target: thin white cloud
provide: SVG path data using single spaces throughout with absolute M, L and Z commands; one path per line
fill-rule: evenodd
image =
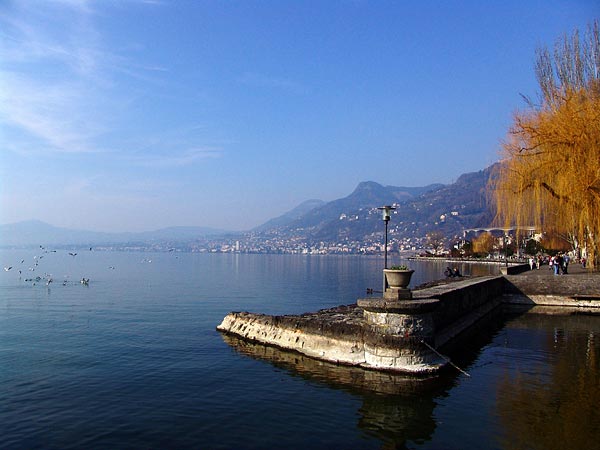
M 210 148 L 194 148 L 178 153 L 172 154 L 150 155 L 146 154 L 131 158 L 131 163 L 145 167 L 168 169 L 166 168 L 174 168 L 188 166 L 207 159 L 211 159 L 220 158 L 223 153 L 220 149 Z
M 12 7 L 0 9 L 0 125 L 16 128 L 29 137 L 39 151 L 70 152 L 99 152 L 102 147 L 102 134 L 119 126 L 116 115 L 125 111 L 124 105 L 132 101 L 134 93 L 124 94 L 115 74 L 120 73 L 139 78 L 145 77 L 144 73 L 163 73 L 168 69 L 157 65 L 137 64 L 105 48 L 100 33 L 94 28 L 92 2 L 81 0 L 54 0 L 49 2 L 34 5 L 24 2 L 18 2 Z
M 20 3 L 12 8 L 10 14 L 6 12 L 7 8 L 0 13 L 0 24 L 2 28 L 3 43 L 0 49 L 1 61 L 0 80 L 2 84 L 0 118 L 5 125 L 18 128 L 46 150 L 64 152 L 85 152 L 96 151 L 94 139 L 106 126 L 91 112 L 99 97 L 94 90 L 102 91 L 101 81 L 102 77 L 98 62 L 102 49 L 98 46 L 99 36 L 90 25 L 91 10 L 87 1 L 55 1 L 35 6 Z M 48 21 L 52 14 L 56 14 L 53 21 Z
M 3 38 L 2 48 L 3 64 L 9 63 L 18 64 L 29 64 L 42 63 L 62 66 L 69 71 L 77 71 L 83 74 L 90 73 L 96 68 L 99 53 L 101 53 L 101 37 L 92 24 L 93 11 L 86 6 L 87 2 L 56 1 L 45 4 L 30 4 L 23 1 L 13 8 L 12 15 L 0 9 L 0 22 L 2 26 L 1 34 Z M 72 6 L 64 9 L 63 5 Z
M 134 179 L 109 173 L 105 173 L 101 175 L 89 176 L 83 176 L 73 175 L 64 180 L 61 189 L 61 197 L 67 197 L 75 199 L 88 199 L 88 201 L 104 198 L 114 198 L 128 196 L 132 198 L 137 197 L 152 197 L 162 192 L 176 189 L 179 185 L 175 182 L 168 182 L 163 179 L 150 178 Z
M 138 167 L 167 168 L 183 167 L 222 156 L 222 150 L 216 145 L 206 145 L 206 130 L 192 129 L 148 130 L 133 136 L 126 124 L 131 120 L 141 126 L 136 95 L 145 96 L 148 85 L 167 84 L 169 68 L 152 62 L 136 60 L 126 55 L 143 50 L 143 46 L 135 42 L 119 43 L 122 52 L 108 47 L 94 22 L 95 16 L 106 13 L 98 8 L 107 4 L 81 0 L 54 0 L 35 5 L 18 2 L 12 8 L 0 7 L 0 125 L 10 136 L 10 144 L 2 149 L 20 155 L 51 156 L 57 153 L 111 153 L 111 162 L 114 166 L 133 164 Z M 152 89 L 154 96 L 170 95 L 170 89 Z M 163 3 L 132 0 L 128 3 L 152 3 L 151 7 Z M 110 3 L 110 7 L 119 8 L 124 4 Z
M 97 151 L 92 142 L 94 137 L 103 131 L 103 127 L 86 112 L 85 103 L 92 100 L 87 93 L 87 89 L 76 82 L 63 82 L 48 86 L 44 83 L 16 73 L 1 72 L 0 76 L 4 88 L 0 92 L 0 102 L 3 106 L 0 111 L 0 115 L 5 123 L 10 124 L 23 130 L 46 144 L 45 148 L 55 151 L 66 152 L 86 152 Z
M 271 88 L 288 91 L 298 94 L 306 93 L 308 90 L 305 86 L 293 80 L 286 78 L 270 76 L 253 72 L 245 72 L 239 79 L 240 83 L 250 86 L 264 88 Z
M 91 11 L 91 4 L 94 2 L 91 0 L 50 0 L 47 2 L 51 3 L 64 5 L 84 11 Z
M 165 2 L 160 0 L 133 0 L 138 3 L 156 6 L 160 6 L 165 5 Z

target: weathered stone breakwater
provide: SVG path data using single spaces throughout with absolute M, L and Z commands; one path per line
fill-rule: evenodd
M 476 278 L 441 284 L 413 291 L 413 298 L 409 300 L 398 300 L 382 298 L 370 298 L 358 299 L 358 303 L 299 315 L 274 316 L 245 312 L 231 312 L 216 329 L 248 340 L 295 351 L 310 357 L 329 362 L 378 370 L 423 374 L 436 372 L 449 361 L 436 350 L 465 330 L 502 303 L 587 308 L 600 308 L 600 282 L 598 274 L 579 273 L 575 276 L 554 277 L 546 271 L 529 271 L 524 274 Z

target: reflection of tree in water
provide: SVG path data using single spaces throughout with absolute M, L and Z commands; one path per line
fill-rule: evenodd
M 554 334 L 549 334 L 545 340 L 545 350 L 553 355 L 544 365 L 536 370 L 529 363 L 528 370 L 515 373 L 505 372 L 497 393 L 497 410 L 505 431 L 503 448 L 510 449 L 583 449 L 600 448 L 600 331 L 598 327 L 598 317 L 594 317 L 576 316 L 563 317 L 527 315 L 515 321 L 517 326 L 527 320 L 527 327 L 535 327 L 535 321 L 547 321 L 542 328 L 549 329 L 548 321 L 554 322 Z

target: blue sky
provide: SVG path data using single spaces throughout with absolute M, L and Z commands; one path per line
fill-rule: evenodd
M 537 89 L 533 69 L 535 47 L 552 44 L 560 35 L 585 26 L 600 15 L 596 1 L 328 1 L 77 0 L 1 1 L 0 6 L 0 224 L 36 218 L 58 226 L 106 231 L 142 231 L 177 225 L 204 226 L 238 230 L 249 229 L 285 212 L 307 199 L 333 200 L 350 194 L 359 182 L 371 180 L 385 185 L 412 186 L 452 182 L 463 173 L 480 170 L 498 160 L 498 151 L 516 109 L 524 107 L 520 94 L 535 96 Z

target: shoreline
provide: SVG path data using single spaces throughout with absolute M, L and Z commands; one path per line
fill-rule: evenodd
M 404 259 L 410 260 L 423 261 L 441 261 L 451 263 L 462 263 L 473 264 L 506 266 L 506 261 L 502 259 L 486 259 L 464 258 L 457 258 L 438 256 L 411 256 Z M 512 266 L 521 265 L 527 262 L 524 260 L 508 260 L 508 266 Z

